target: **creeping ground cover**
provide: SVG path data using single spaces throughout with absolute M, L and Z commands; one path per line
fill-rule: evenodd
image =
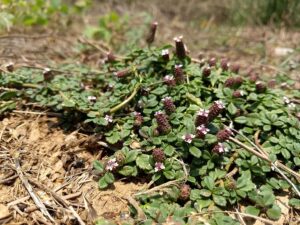
M 147 183 L 145 189 L 130 197 L 131 213 L 137 224 L 149 224 L 175 221 L 179 224 L 237 224 L 241 223 L 231 214 L 241 214 L 243 218 L 256 219 L 265 222 L 278 221 L 281 216 L 281 208 L 277 196 L 287 196 L 289 205 L 297 216 L 300 208 L 300 150 L 299 91 L 288 88 L 278 89 L 275 84 L 267 85 L 254 73 L 244 76 L 240 75 L 238 65 L 231 64 L 225 59 L 212 59 L 192 60 L 187 54 L 182 40 L 179 36 L 175 41 L 175 48 L 170 45 L 159 47 L 150 46 L 153 40 L 148 39 L 149 47 L 142 49 L 133 49 L 128 55 L 121 57 L 109 53 L 105 64 L 98 70 L 93 70 L 82 65 L 62 65 L 57 68 L 15 67 L 11 64 L 1 69 L 0 82 L 1 87 L 0 100 L 0 112 L 4 115 L 15 109 L 21 109 L 30 105 L 51 111 L 55 115 L 61 118 L 61 126 L 70 129 L 79 129 L 91 136 L 89 148 L 105 148 L 107 154 L 93 164 L 95 174 L 98 178 L 99 189 L 108 189 L 112 187 L 115 180 L 128 177 L 132 180 L 143 178 Z M 113 224 L 113 222 L 98 220 L 96 224 Z M 293 82 L 281 76 L 279 80 L 284 79 Z

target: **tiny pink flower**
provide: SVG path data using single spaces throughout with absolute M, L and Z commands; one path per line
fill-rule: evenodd
M 154 168 L 155 172 L 156 172 L 160 171 L 164 169 L 165 169 L 165 167 L 163 163 L 161 162 L 156 162 L 155 165 L 155 170 Z
M 191 134 L 186 134 L 182 136 L 182 139 L 186 142 L 190 144 L 195 137 L 195 135 Z
M 113 121 L 113 117 L 109 115 L 106 115 L 104 119 L 109 123 L 112 123 Z
M 119 166 L 119 165 L 116 160 L 116 158 L 113 158 L 109 160 L 108 161 L 106 164 L 105 170 L 108 171 L 112 171 Z
M 204 126 L 206 125 L 201 125 L 197 127 L 197 131 L 198 131 L 205 135 L 206 134 L 210 131 L 209 129 Z

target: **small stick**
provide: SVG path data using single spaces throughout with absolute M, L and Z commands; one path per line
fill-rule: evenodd
M 228 139 L 240 146 L 252 153 L 264 160 L 270 163 L 273 168 L 291 185 L 298 196 L 300 197 L 300 192 L 296 186 L 292 183 L 278 167 L 285 170 L 287 167 L 284 165 L 278 162 L 273 163 L 268 157 L 259 153 L 253 149 L 242 143 L 236 139 L 231 137 Z M 293 174 L 295 173 L 298 175 L 295 171 Z M 276 164 L 277 164 L 279 166 L 277 167 Z
M 8 178 L 1 180 L 0 179 L 0 184 L 4 184 L 12 180 L 16 179 L 19 175 L 17 174 L 15 175 L 14 175 Z
M 181 179 L 177 179 L 179 180 L 175 180 L 164 183 L 158 186 L 154 187 L 151 189 L 145 191 L 139 192 L 134 194 L 134 196 L 142 195 L 143 194 L 147 194 L 158 191 L 162 190 L 162 188 L 165 188 L 172 185 L 176 185 L 180 182 L 184 180 Z
M 136 209 L 138 215 L 137 215 L 139 220 L 146 220 L 147 218 L 145 214 L 141 208 L 139 206 L 136 200 L 129 195 L 128 195 L 124 197 L 126 198 L 125 199 Z
M 74 193 L 67 195 L 61 197 L 65 200 L 73 199 L 78 197 L 83 193 L 81 192 L 77 192 L 75 193 Z
M 20 162 L 18 158 L 15 158 L 15 164 L 17 172 L 18 175 L 23 184 L 28 192 L 30 196 L 43 214 L 50 219 L 50 221 L 54 222 L 55 224 L 55 221 L 48 211 L 47 210 L 45 206 L 38 196 L 35 194 L 32 187 L 29 183 L 27 179 L 23 174 L 22 170 L 21 169 Z
M 25 201 L 31 198 L 29 197 L 31 196 L 27 196 L 20 198 L 11 202 L 6 205 L 9 207 L 10 207 Z
M 72 205 L 66 200 L 64 199 L 56 193 L 44 185 L 32 179 L 28 179 L 30 180 L 28 181 L 32 183 L 41 189 L 49 193 L 61 204 L 65 207 L 69 209 L 75 218 L 76 218 L 80 225 L 85 225 L 85 224 L 82 220 L 78 214 L 74 209 Z
M 44 112 L 28 111 L 15 110 L 11 111 L 14 113 L 25 114 L 42 115 L 49 116 L 58 117 L 62 117 L 62 114 L 60 113 L 48 112 Z

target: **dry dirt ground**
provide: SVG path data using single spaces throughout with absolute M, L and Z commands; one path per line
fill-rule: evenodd
M 97 147 L 91 149 L 86 147 L 89 137 L 76 131 L 69 133 L 65 133 L 59 128 L 57 118 L 46 117 L 39 115 L 13 114 L 8 117 L 3 119 L 0 124 L 0 136 L 1 140 L 0 151 L 0 215 L 4 218 L 0 218 L 0 224 L 32 224 L 34 220 L 38 224 L 43 223 L 50 224 L 36 207 L 25 188 L 24 183 L 18 176 L 18 170 L 22 171 L 24 177 L 29 180 L 29 184 L 33 189 L 33 193 L 39 197 L 53 217 L 60 223 L 70 224 L 74 218 L 68 207 L 71 206 L 78 212 L 81 218 L 89 224 L 98 216 L 106 218 L 127 219 L 128 211 L 126 196 L 138 191 L 142 188 L 142 184 L 123 180 L 117 181 L 112 188 L 104 191 L 98 191 L 97 182 L 93 181 L 92 161 L 101 157 L 103 148 Z M 68 205 L 67 207 L 57 199 L 56 195 L 63 199 Z M 20 168 L 15 164 L 20 161 Z
M 29 195 L 19 174 L 29 180 L 29 186 L 33 188 L 33 194 L 38 196 L 47 208 L 50 213 L 58 222 L 72 224 L 77 212 L 82 219 L 89 224 L 98 216 L 126 221 L 128 215 L 127 196 L 144 188 L 145 182 L 137 182 L 122 180 L 117 181 L 113 187 L 100 192 L 94 179 L 95 175 L 92 171 L 92 161 L 105 155 L 104 150 L 98 146 L 92 149 L 85 143 L 89 143 L 90 137 L 77 131 L 66 133 L 59 125 L 57 118 L 45 116 L 43 112 L 36 114 L 21 112 L 15 113 L 1 117 L 0 129 L 0 224 L 53 224 L 42 215 Z M 98 66 L 99 60 L 104 55 L 95 49 L 91 52 L 85 53 L 79 53 L 72 50 L 78 44 L 77 38 L 81 36 L 82 27 L 88 23 L 95 23 L 96 14 L 100 15 L 112 9 L 122 13 L 133 13 L 138 10 L 146 10 L 160 22 L 157 39 L 158 43 L 171 43 L 174 36 L 184 34 L 184 39 L 193 56 L 197 57 L 200 52 L 208 56 L 227 57 L 233 61 L 241 64 L 244 72 L 254 66 L 259 73 L 266 73 L 272 76 L 279 71 L 290 72 L 295 79 L 300 79 L 299 70 L 293 70 L 292 64 L 300 65 L 300 54 L 295 49 L 299 46 L 300 32 L 282 29 L 276 30 L 269 28 L 227 28 L 206 26 L 206 29 L 192 27 L 187 25 L 187 19 L 177 16 L 180 12 L 176 11 L 176 7 L 169 8 L 161 5 L 160 9 L 152 4 L 148 8 L 144 5 L 116 6 L 109 4 L 102 7 L 96 8 L 92 14 L 86 18 L 84 23 L 71 29 L 57 32 L 49 30 L 15 30 L 11 33 L 0 36 L 0 64 L 12 61 L 19 65 L 53 66 L 67 61 L 78 62 L 87 62 L 94 67 Z M 291 55 L 281 55 L 275 52 L 278 47 L 290 48 L 295 51 Z M 38 111 L 31 107 L 28 111 Z M 289 213 L 285 210 L 284 218 Z M 183 14 L 189 14 L 188 9 Z M 282 61 L 286 63 L 279 66 Z

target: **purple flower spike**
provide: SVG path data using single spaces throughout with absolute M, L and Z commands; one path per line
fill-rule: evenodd
M 184 44 L 182 40 L 182 36 L 178 37 L 176 37 L 174 38 L 176 50 L 176 54 L 179 59 L 182 59 L 186 57 L 186 50 Z
M 204 109 L 200 109 L 197 113 L 196 116 L 195 125 L 197 126 L 204 125 L 208 123 L 208 119 L 209 111 Z

